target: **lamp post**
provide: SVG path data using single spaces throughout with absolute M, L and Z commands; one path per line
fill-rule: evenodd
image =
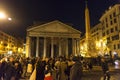
M 6 17 L 5 13 L 4 12 L 0 12 L 0 19 L 5 19 Z

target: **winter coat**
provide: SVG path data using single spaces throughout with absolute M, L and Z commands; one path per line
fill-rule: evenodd
M 65 74 L 65 70 L 67 69 L 67 63 L 65 61 L 61 61 L 63 62 L 60 62 L 60 66 L 59 70 L 60 80 L 67 80 L 68 78 L 67 74 Z
M 102 62 L 101 64 L 103 72 L 103 73 L 107 73 L 105 72 L 109 70 L 107 62 Z
M 10 80 L 14 78 L 15 78 L 15 73 L 16 75 L 15 70 L 15 68 L 13 63 L 11 62 L 10 61 L 7 65 L 5 72 L 5 80 Z
M 82 66 L 80 62 L 75 62 L 75 63 L 70 70 L 70 80 L 81 80 L 83 74 L 82 70 Z
M 36 66 L 36 80 L 44 80 L 44 74 L 46 62 L 44 61 L 38 61 L 37 65 Z

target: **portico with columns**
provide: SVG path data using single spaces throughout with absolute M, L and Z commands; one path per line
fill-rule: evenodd
M 26 57 L 41 57 L 43 58 L 50 57 L 52 58 L 60 56 L 65 56 L 67 58 L 71 55 L 79 55 L 80 49 L 80 43 L 79 43 L 81 32 L 73 28 L 73 27 L 63 23 L 57 20 L 54 21 L 53 21 L 43 24 L 37 25 L 27 29 L 26 46 Z

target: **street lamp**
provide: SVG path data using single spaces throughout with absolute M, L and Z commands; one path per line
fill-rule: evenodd
M 0 12 L 0 19 L 5 19 L 6 17 L 5 13 L 4 12 Z
M 0 19 L 6 19 L 10 21 L 13 19 L 9 17 L 7 17 L 7 16 L 4 12 L 0 12 Z
M 11 19 L 13 18 L 8 18 L 9 21 L 13 20 Z

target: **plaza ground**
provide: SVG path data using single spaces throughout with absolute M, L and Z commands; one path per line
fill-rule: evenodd
M 82 80 L 103 80 L 103 75 L 102 71 L 101 66 L 93 66 L 93 69 L 91 71 L 87 70 L 83 70 L 83 76 Z M 120 80 L 120 65 L 116 66 L 109 66 L 109 69 L 111 77 L 110 80 Z M 22 80 L 30 80 L 28 79 L 19 79 Z
M 83 76 L 82 80 L 103 80 L 103 75 L 102 70 L 100 66 L 95 66 L 94 65 L 93 70 L 89 71 L 88 70 L 84 70 Z M 111 77 L 110 80 L 120 80 L 120 69 L 119 65 L 116 69 L 116 66 L 109 66 L 110 72 Z

